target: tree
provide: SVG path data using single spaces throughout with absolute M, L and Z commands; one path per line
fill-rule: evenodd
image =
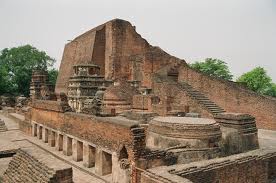
M 272 81 L 271 77 L 267 75 L 267 73 L 265 69 L 261 67 L 256 67 L 256 68 L 244 74 L 237 79 L 237 82 L 239 82 L 243 83 L 250 89 L 261 94 L 266 95 L 272 96 L 276 97 L 276 84 L 272 83 Z
M 53 85 L 57 84 L 56 83 L 57 78 L 58 74 L 58 70 L 57 70 L 53 68 L 54 69 L 52 69 L 48 71 L 49 77 L 49 83 Z
M 12 48 L 7 48 L 3 49 L 0 53 L 0 70 L 1 74 L 4 73 L 1 79 L 6 81 L 4 83 L 5 87 L 1 89 L 0 94 L 9 93 L 14 95 L 18 95 L 22 94 L 28 97 L 29 93 L 29 90 L 31 78 L 32 71 L 33 69 L 46 70 L 54 64 L 55 60 L 49 56 L 43 51 L 41 51 L 36 48 L 30 45 L 21 46 Z
M 211 76 L 217 77 L 220 78 L 227 80 L 232 80 L 233 78 L 233 76 L 230 71 L 229 68 L 225 62 L 221 60 L 217 59 L 210 58 L 206 58 L 205 61 L 201 62 L 197 62 L 190 64 L 190 68 L 191 67 L 197 70 L 207 74 Z

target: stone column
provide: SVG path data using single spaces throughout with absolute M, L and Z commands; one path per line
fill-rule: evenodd
M 49 130 L 47 128 L 43 128 L 42 133 L 42 138 L 43 142 L 48 143 Z
M 112 156 L 112 183 L 130 183 L 131 181 L 131 176 L 130 165 L 127 159 L 122 158 L 121 161 L 116 153 L 113 153 Z M 123 161 L 124 163 L 120 162 Z
M 68 137 L 69 136 L 64 136 L 63 145 L 63 154 L 67 156 L 71 156 L 72 154 L 72 138 Z
M 95 147 L 89 145 L 88 143 L 84 143 L 83 146 L 83 156 L 84 166 L 88 168 L 90 168 L 94 166 L 95 164 Z
M 95 166 L 95 173 L 101 176 L 106 175 L 112 173 L 112 155 L 103 151 L 100 149 L 96 149 L 96 153 Z
M 56 132 L 52 131 L 51 130 L 49 136 L 48 140 L 49 146 L 54 147 L 55 147 L 56 139 Z
M 35 136 L 33 137 L 37 136 L 37 124 L 33 123 L 32 124 L 32 136 Z
M 73 139 L 73 160 L 79 162 L 77 161 L 82 161 L 83 159 L 83 142 L 79 141 L 75 139 Z
M 38 125 L 37 129 L 38 127 L 38 139 L 42 139 L 42 131 L 43 127 L 40 125 Z
M 63 135 L 59 133 L 57 133 L 56 140 L 56 150 L 59 151 L 63 151 Z

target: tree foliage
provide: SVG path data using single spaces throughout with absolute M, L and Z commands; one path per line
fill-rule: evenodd
M 197 70 L 207 74 L 211 76 L 217 77 L 220 78 L 227 80 L 232 80 L 233 78 L 233 76 L 230 71 L 228 66 L 224 61 L 217 59 L 210 58 L 206 58 L 204 61 L 200 62 L 197 61 L 197 62 L 190 64 L 190 68 L 191 67 Z
M 49 83 L 53 85 L 55 85 L 57 78 L 58 74 L 58 70 L 57 70 L 53 68 L 54 69 L 52 69 L 48 71 L 49 77 Z
M 264 95 L 267 95 L 276 97 L 276 84 L 274 83 L 272 83 L 272 81 L 271 77 L 267 75 L 267 73 L 265 69 L 261 67 L 256 67 L 256 68 L 244 74 L 237 79 L 237 82 L 239 82 L 243 83 L 249 88 L 254 91 Z
M 0 81 L 1 81 L 0 88 L 0 94 L 5 94 L 7 93 L 15 95 L 19 95 L 24 94 L 22 95 L 29 96 L 29 88 L 31 79 L 32 69 L 46 70 L 54 65 L 55 60 L 49 56 L 43 51 L 41 51 L 36 48 L 30 45 L 26 45 L 12 48 L 7 48 L 3 49 L 0 53 L 0 74 L 1 72 Z

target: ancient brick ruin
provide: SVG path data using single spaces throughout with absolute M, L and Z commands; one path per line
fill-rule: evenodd
M 92 170 L 94 175 L 107 182 L 120 183 L 167 183 L 190 182 L 199 183 L 208 182 L 212 183 L 221 182 L 232 183 L 257 182 L 264 183 L 276 180 L 276 149 L 259 149 L 258 128 L 276 130 L 276 99 L 259 95 L 235 83 L 208 76 L 190 68 L 185 61 L 172 56 L 157 47 L 152 46 L 136 32 L 135 27 L 128 22 L 123 20 L 115 19 L 97 27 L 79 36 L 65 46 L 54 95 L 43 76 L 38 71 L 34 72 L 31 91 L 33 98 L 29 108 L 25 113 L 25 119 L 19 122 L 20 130 L 39 139 L 77 162 L 81 162 L 85 168 Z M 71 182 L 70 176 L 63 172 L 62 177 Z M 14 158 L 25 156 L 24 151 L 20 151 Z M 62 172 L 71 170 L 63 167 Z M 8 169 L 5 178 L 9 175 Z M 54 177 L 53 173 L 48 177 Z

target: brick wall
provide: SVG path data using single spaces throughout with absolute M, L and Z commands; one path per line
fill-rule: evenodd
M 269 97 L 262 96 L 255 93 L 238 84 L 215 78 L 206 75 L 196 71 L 186 66 L 184 66 L 179 69 L 179 81 L 184 81 L 203 93 L 210 99 L 228 112 L 243 113 L 249 114 L 257 118 L 256 119 L 258 128 L 276 130 L 276 99 Z
M 144 182 L 155 183 L 179 182 L 208 183 L 257 183 L 263 183 L 274 182 L 276 179 L 275 170 L 276 166 L 275 161 L 276 154 L 275 150 L 266 150 L 262 149 L 260 150 L 256 150 L 249 152 L 230 156 L 222 158 L 207 160 L 185 164 L 180 164 L 164 167 L 158 167 L 146 170 L 142 175 L 142 179 Z
M 63 56 L 60 67 L 55 91 L 58 93 L 63 92 L 67 93 L 67 86 L 69 77 L 73 74 L 72 66 L 78 64 L 95 63 L 101 67 L 101 73 L 105 75 L 105 78 L 115 80 L 119 79 L 132 80 L 137 80 L 142 82 L 142 85 L 151 88 L 152 74 L 161 68 L 170 64 L 175 64 L 179 62 L 184 62 L 179 59 L 171 56 L 158 47 L 154 47 L 152 46 L 136 32 L 135 28 L 128 22 L 123 20 L 115 19 L 97 27 L 79 36 L 65 46 Z
M 56 183 L 73 183 L 72 177 L 73 173 L 72 168 L 68 166 L 64 166 L 59 162 L 54 162 L 60 164 L 53 166 L 49 165 L 41 159 L 46 159 L 47 155 L 43 156 L 39 155 L 35 155 L 33 148 L 31 155 L 28 150 L 24 149 L 23 150 L 19 149 L 13 158 L 9 164 L 9 165 L 3 176 L 4 183 L 15 183 L 22 182 L 35 183 L 39 182 Z
M 185 112 L 185 106 L 189 106 L 189 112 L 202 114 L 201 115 L 201 117 L 210 118 L 212 118 L 212 115 L 198 103 L 190 97 L 189 96 L 186 92 L 177 86 L 177 83 L 174 83 L 162 81 L 163 82 L 154 82 L 154 93 L 160 97 L 160 101 L 158 104 L 154 104 L 152 105 L 153 111 L 159 114 L 160 115 L 164 115 L 168 114 L 169 111 L 178 111 Z
M 101 60 L 105 57 L 104 47 L 105 49 L 105 29 L 107 25 L 101 25 L 79 36 L 70 42 L 66 44 L 64 50 L 62 59 L 56 84 L 55 92 L 59 93 L 62 92 L 67 93 L 67 87 L 69 78 L 73 73 L 73 65 L 82 64 L 90 64 L 95 63 L 101 65 L 99 66 L 104 66 L 104 61 Z M 94 48 L 96 50 L 93 52 Z M 104 71 L 100 72 L 103 73 Z M 105 68 L 100 68 L 103 69 Z
M 255 182 L 262 183 L 266 183 L 268 175 L 267 164 L 265 161 L 259 160 L 261 161 L 254 161 L 246 162 L 238 164 L 232 164 L 227 166 L 223 166 L 223 168 L 215 169 L 211 169 L 206 171 L 202 171 L 190 174 L 184 177 L 190 180 L 195 183 L 201 183 L 199 182 L 210 183 L 214 183 L 218 182 L 223 183 L 244 183 L 246 182 L 251 183 Z
M 268 177 L 271 182 L 273 182 L 273 180 L 276 181 L 276 157 L 272 157 L 269 162 L 268 165 Z
M 195 71 L 189 68 L 184 61 L 170 55 L 159 48 L 152 46 L 136 32 L 135 27 L 128 22 L 123 20 L 115 19 L 97 27 L 87 32 L 76 38 L 65 46 L 64 52 L 56 87 L 56 92 L 67 92 L 67 85 L 68 79 L 73 72 L 72 66 L 76 64 L 96 63 L 101 66 L 102 74 L 104 73 L 106 79 L 116 80 L 120 79 L 141 81 L 141 85 L 149 88 L 153 88 L 152 80 L 154 74 L 164 67 L 175 66 L 179 66 L 180 62 L 182 66 L 179 72 L 179 80 L 184 81 L 203 93 L 210 99 L 228 112 L 247 113 L 256 117 L 258 127 L 268 129 L 276 129 L 276 99 L 272 99 L 267 97 L 261 96 L 237 84 L 217 79 Z
M 48 127 L 79 138 L 92 143 L 101 147 L 105 147 L 114 152 L 118 152 L 123 145 L 128 149 L 130 159 L 134 159 L 135 150 L 133 146 L 133 140 L 135 135 L 132 133 L 131 129 L 137 127 L 137 123 L 133 121 L 121 120 L 121 117 L 96 117 L 88 115 L 67 112 L 67 113 L 62 112 L 53 110 L 49 110 L 45 105 L 44 108 L 37 103 L 32 109 L 31 114 L 31 120 L 44 125 Z M 58 109 L 60 104 L 60 103 L 56 101 L 57 107 L 52 107 Z

